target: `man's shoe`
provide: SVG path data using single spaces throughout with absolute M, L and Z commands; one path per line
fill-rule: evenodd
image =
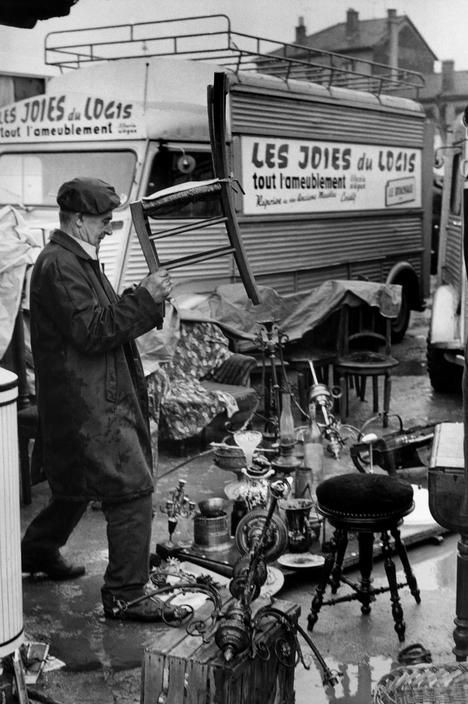
M 68 562 L 58 553 L 57 554 L 37 556 L 25 555 L 22 556 L 22 572 L 31 574 L 44 573 L 50 579 L 58 581 L 72 579 L 79 577 L 85 574 L 85 567 L 81 565 L 74 565 Z
M 124 620 L 144 622 L 163 622 L 170 623 L 175 621 L 184 616 L 185 612 L 179 614 L 180 607 L 169 606 L 156 597 L 150 597 L 143 600 L 132 606 L 127 606 L 124 600 L 113 599 L 112 605 L 104 604 L 104 614 L 106 618 L 120 620 Z

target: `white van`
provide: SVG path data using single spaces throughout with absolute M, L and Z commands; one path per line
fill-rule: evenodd
M 218 50 L 164 56 L 155 49 L 129 58 L 129 45 L 143 43 L 137 39 L 124 42 L 124 58 L 117 58 L 114 39 L 109 40 L 114 56 L 104 60 L 106 43 L 78 41 L 73 32 L 60 32 L 46 40 L 63 72 L 49 81 L 45 94 L 0 109 L 0 204 L 18 205 L 43 242 L 57 222 L 55 195 L 60 184 L 73 176 L 92 175 L 113 183 L 122 198 L 122 206 L 115 212 L 114 237 L 104 240 L 101 256 L 108 276 L 119 291 L 143 276 L 147 267 L 131 222 L 129 203 L 157 190 L 189 180 L 204 180 L 212 176 L 206 94 L 215 72 L 224 71 L 228 77 L 227 112 L 229 150 L 232 173 L 241 185 L 236 201 L 238 221 L 249 262 L 258 283 L 272 286 L 282 294 L 308 290 L 328 279 L 362 279 L 401 284 L 403 303 L 393 331 L 397 340 L 405 334 L 411 309 L 421 309 L 429 292 L 433 134 L 420 103 L 412 99 L 385 94 L 385 89 L 405 88 L 410 72 L 398 84 L 394 71 L 370 76 L 370 65 L 349 69 L 349 58 L 333 55 L 301 48 L 302 58 L 288 58 L 296 48 L 270 41 L 264 50 L 257 39 L 255 55 L 237 49 L 245 35 L 238 36 L 227 63 Z M 225 256 L 171 271 L 176 281 L 191 281 L 196 288 L 240 280 L 232 259 Z M 216 212 L 216 202 L 190 204 L 179 211 L 160 214 L 165 224 L 193 221 Z M 196 228 L 190 238 L 160 242 L 160 261 L 190 254 L 197 245 Z M 224 244 L 224 235 L 213 228 L 213 245 Z M 229 48 L 233 46 L 233 34 L 229 29 Z M 215 42 L 205 37 L 205 47 Z M 132 24 L 132 37 L 138 27 Z

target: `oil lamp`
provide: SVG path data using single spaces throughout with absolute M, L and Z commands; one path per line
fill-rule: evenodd
M 282 401 L 280 418 L 279 423 L 279 456 L 273 459 L 271 463 L 273 469 L 278 473 L 286 474 L 290 473 L 300 466 L 301 462 L 294 454 L 294 449 L 296 445 L 296 436 L 294 426 L 294 422 L 291 407 L 291 393 L 283 392 L 281 396 Z

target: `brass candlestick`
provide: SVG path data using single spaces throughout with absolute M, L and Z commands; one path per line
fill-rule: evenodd
M 191 517 L 195 510 L 195 504 L 185 493 L 185 487 L 186 481 L 181 479 L 178 483 L 177 487 L 171 492 L 169 497 L 164 504 L 160 506 L 161 512 L 167 514 L 168 518 L 168 540 L 160 544 L 167 552 L 178 551 L 181 547 L 177 542 L 172 539 L 180 517 L 187 518 Z

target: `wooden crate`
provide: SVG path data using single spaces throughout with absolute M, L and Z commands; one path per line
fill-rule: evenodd
M 283 631 L 277 621 L 267 620 L 262 637 L 270 647 L 271 653 L 269 659 L 251 658 L 248 651 L 238 655 L 229 663 L 225 662 L 221 651 L 212 639 L 205 645 L 200 636 L 189 636 L 183 627 L 167 629 L 145 650 L 142 674 L 142 704 L 276 704 L 294 704 L 294 659 L 289 667 L 279 662 L 275 654 L 274 645 Z M 290 602 L 275 599 L 274 606 L 296 623 L 300 613 L 300 607 Z M 269 602 L 259 598 L 252 603 L 252 613 Z

